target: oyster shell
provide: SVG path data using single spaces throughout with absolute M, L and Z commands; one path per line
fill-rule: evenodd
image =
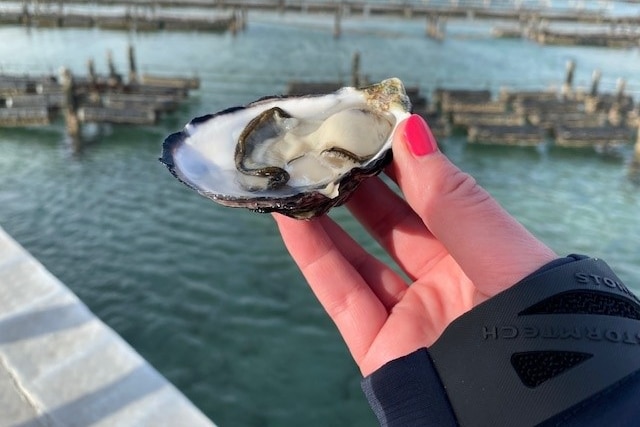
M 161 160 L 175 177 L 204 196 L 226 206 L 243 207 L 260 212 L 279 212 L 295 218 L 304 219 L 326 213 L 331 207 L 343 204 L 362 180 L 378 173 L 391 159 L 391 137 L 398 123 L 408 116 L 411 106 L 401 81 L 395 77 L 361 89 L 346 87 L 330 94 L 298 97 L 269 97 L 258 100 L 243 107 L 236 107 L 194 119 L 180 132 L 174 133 L 164 140 Z

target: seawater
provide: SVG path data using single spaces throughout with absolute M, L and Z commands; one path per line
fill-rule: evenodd
M 566 60 L 576 60 L 575 86 L 587 88 L 594 68 L 603 71 L 602 90 L 613 92 L 617 78 L 627 78 L 629 92 L 637 96 L 640 91 L 640 59 L 639 50 L 541 46 L 525 40 L 497 40 L 490 37 L 491 23 L 468 20 L 448 22 L 446 40 L 439 42 L 425 38 L 423 20 L 345 18 L 342 38 L 332 39 L 333 17 L 249 13 L 248 31 L 237 35 L 197 33 L 127 33 L 96 30 L 0 28 L 0 65 L 5 72 L 54 72 L 62 65 L 84 75 L 86 59 L 95 58 L 97 69 L 106 73 L 106 50 L 112 50 L 119 70 L 126 72 L 126 45 L 134 44 L 141 73 L 198 75 L 203 83 L 185 105 L 153 127 L 114 126 L 88 130 L 82 151 L 73 152 L 61 121 L 44 128 L 0 129 L 0 224 L 219 425 L 224 426 L 369 426 L 376 423 L 359 388 L 360 376 L 335 328 L 322 311 L 284 248 L 270 216 L 224 208 L 202 198 L 174 180 L 157 160 L 163 138 L 193 117 L 284 91 L 289 80 L 349 80 L 351 55 L 360 51 L 363 71 L 372 81 L 395 75 L 428 94 L 437 87 L 541 89 L 562 84 Z M 538 148 L 471 146 L 459 135 L 440 140 L 443 151 L 462 168 L 470 173 L 525 225 L 560 254 L 577 252 L 605 258 L 630 287 L 640 292 L 640 188 L 630 167 L 631 147 L 615 156 L 602 156 L 590 150 L 562 150 L 551 145 Z M 389 260 L 342 207 L 331 214 L 372 253 Z

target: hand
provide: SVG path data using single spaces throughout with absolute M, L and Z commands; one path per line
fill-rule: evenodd
M 431 345 L 452 321 L 475 306 L 514 284 L 557 256 L 516 221 L 470 176 L 462 172 L 440 152 L 429 128 L 421 117 L 414 115 L 401 124 L 394 136 L 393 147 L 394 161 L 386 172 L 399 186 L 404 195 L 404 200 L 377 178 L 365 180 L 347 204 L 350 211 L 389 254 L 406 274 L 408 280 L 368 253 L 331 219 L 325 216 L 308 221 L 295 220 L 281 215 L 274 215 L 286 246 L 317 297 L 340 331 L 363 375 L 368 375 L 389 361 Z

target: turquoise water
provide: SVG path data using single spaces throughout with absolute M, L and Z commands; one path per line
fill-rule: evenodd
M 111 127 L 89 134 L 83 151 L 73 154 L 62 123 L 39 129 L 0 129 L 0 224 L 75 292 L 93 310 L 221 426 L 373 425 L 374 420 L 359 388 L 359 374 L 330 321 L 325 316 L 290 259 L 269 216 L 220 207 L 178 184 L 157 160 L 164 136 L 181 128 L 191 117 L 284 91 L 288 80 L 348 80 L 352 52 L 361 52 L 363 70 L 373 81 L 394 75 L 428 93 L 438 86 L 542 88 L 561 84 L 567 59 L 577 61 L 576 84 L 587 88 L 594 68 L 603 70 L 602 90 L 613 91 L 617 77 L 627 78 L 629 90 L 637 97 L 640 92 L 640 54 L 638 49 L 616 50 L 540 46 L 524 40 L 495 40 L 489 37 L 490 24 L 470 21 L 448 22 L 448 38 L 441 43 L 424 38 L 424 21 L 345 19 L 342 39 L 332 39 L 333 18 L 250 14 L 249 29 L 239 36 L 187 33 L 130 34 L 96 30 L 31 30 L 9 27 L 0 28 L 0 66 L 7 71 L 56 71 L 61 65 L 83 74 L 87 58 L 95 57 L 97 69 L 106 71 L 106 49 L 112 49 L 119 69 L 126 70 L 126 45 L 135 44 L 140 71 L 161 74 L 199 75 L 203 85 L 181 109 L 153 127 Z M 609 158 L 587 150 L 563 150 L 550 146 L 534 149 L 466 145 L 464 138 L 457 136 L 441 140 L 442 149 L 461 167 L 475 176 L 508 210 L 559 253 L 578 252 L 604 257 L 630 286 L 640 291 L 640 186 L 631 178 L 631 149 Z M 331 214 L 374 254 L 385 255 L 363 232 L 342 207 Z

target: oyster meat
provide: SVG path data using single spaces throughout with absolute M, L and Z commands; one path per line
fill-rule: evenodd
M 304 219 L 326 213 L 331 207 L 343 204 L 362 180 L 378 173 L 391 159 L 391 139 L 396 126 L 409 115 L 411 105 L 400 79 L 392 78 L 364 88 L 345 87 L 331 94 L 294 97 L 266 97 L 242 107 L 236 107 L 194 119 L 180 132 L 174 133 L 164 140 L 161 160 L 175 177 L 204 196 L 226 206 L 243 207 L 260 212 L 279 212 L 295 218 Z

